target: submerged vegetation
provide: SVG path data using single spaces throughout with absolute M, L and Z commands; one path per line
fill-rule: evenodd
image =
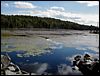
M 24 54 L 23 55 L 24 57 L 25 55 L 25 57 L 30 55 L 34 56 L 39 55 L 41 54 L 50 52 L 51 51 L 47 49 L 50 47 L 50 43 L 47 42 L 46 39 L 42 38 L 38 36 L 34 36 L 34 34 L 32 37 L 28 37 L 24 36 L 26 37 L 22 36 L 24 37 L 20 36 L 12 36 L 14 35 L 10 36 L 8 33 L 4 33 L 4 36 L 1 37 L 2 42 L 1 43 L 2 49 L 1 47 L 2 52 L 7 52 L 18 51 L 22 51 L 26 53 Z M 18 54 L 18 57 L 22 57 L 22 55 L 22 54 Z M 41 40 L 41 44 L 40 42 Z
M 1 15 L 1 28 L 6 28 L 4 29 L 11 28 L 39 28 L 54 29 L 67 29 L 82 30 L 90 30 L 91 28 L 91 26 L 85 25 L 83 25 L 76 23 L 68 21 L 63 21 L 59 19 L 57 19 L 45 17 L 30 16 L 16 15 Z M 92 25 L 92 30 L 97 29 L 99 29 L 97 27 L 93 26 Z

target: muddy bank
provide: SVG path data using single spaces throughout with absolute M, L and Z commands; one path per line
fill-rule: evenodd
M 58 29 L 60 30 L 39 30 L 41 31 L 37 30 L 39 31 L 33 30 L 12 30 L 14 31 L 8 30 L 1 30 L 1 34 L 2 34 L 5 35 L 3 34 L 8 35 L 6 34 L 10 35 L 19 36 L 23 36 L 36 35 L 79 35 L 89 33 L 88 31 L 84 31 L 70 30 L 62 30 Z

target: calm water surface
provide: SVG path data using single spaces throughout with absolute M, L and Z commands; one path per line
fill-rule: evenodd
M 72 60 L 74 56 L 78 54 L 79 55 L 85 55 L 83 54 L 88 53 L 92 55 L 93 56 L 97 57 L 99 56 L 99 52 L 95 51 L 95 48 L 98 49 L 97 47 L 99 46 L 95 46 L 98 44 L 99 37 L 98 39 L 97 35 L 93 35 L 83 36 L 85 37 L 78 35 L 80 36 L 75 37 L 77 36 L 70 37 L 70 42 L 69 39 L 66 43 L 66 47 L 62 41 L 62 44 L 60 40 L 59 42 L 59 38 L 57 42 L 55 39 L 55 41 L 51 39 L 52 43 L 51 47 L 52 49 L 52 51 L 47 53 L 41 54 L 37 56 L 34 56 L 30 55 L 27 57 L 18 57 L 17 54 L 21 54 L 21 55 L 26 53 L 26 52 L 22 50 L 18 50 L 10 52 L 8 52 L 2 51 L 3 48 L 3 50 L 7 48 L 3 45 L 1 45 L 1 55 L 2 54 L 8 53 L 11 58 L 13 62 L 20 66 L 21 68 L 22 69 L 28 72 L 37 72 L 36 70 L 41 67 L 42 64 L 42 68 L 45 68 L 46 69 L 45 72 L 53 74 L 56 74 L 58 71 L 58 66 L 61 64 L 65 64 L 69 66 L 72 66 Z M 2 42 L 9 42 L 9 39 L 2 39 Z M 89 39 L 91 44 L 92 41 L 94 45 L 90 44 L 89 46 Z M 12 46 L 9 46 L 9 48 L 14 48 L 13 44 Z M 67 45 L 71 45 L 69 46 L 67 48 Z M 77 41 L 75 40 L 72 39 L 77 39 Z M 73 41 L 73 45 L 72 43 Z M 9 45 L 8 43 L 7 45 Z M 11 39 L 10 40 L 11 42 Z

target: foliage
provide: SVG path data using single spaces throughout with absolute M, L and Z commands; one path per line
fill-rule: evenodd
M 87 30 L 91 29 L 90 26 L 86 25 L 82 25 L 80 24 L 68 21 L 63 21 L 59 19 L 57 19 L 45 17 L 30 16 L 16 15 L 1 15 L 1 28 L 40 28 L 55 29 L 67 29 L 82 30 Z M 95 29 L 97 27 L 92 26 L 92 29 Z

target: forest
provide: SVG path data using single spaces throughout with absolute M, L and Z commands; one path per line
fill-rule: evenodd
M 68 21 L 63 21 L 59 19 L 45 17 L 31 16 L 17 15 L 5 15 L 1 14 L 1 28 L 5 28 L 3 29 L 10 28 L 39 28 L 54 29 L 66 29 L 81 30 L 88 30 L 92 29 L 93 30 L 98 29 L 100 28 L 90 25 L 92 26 L 88 25 L 84 25 Z

